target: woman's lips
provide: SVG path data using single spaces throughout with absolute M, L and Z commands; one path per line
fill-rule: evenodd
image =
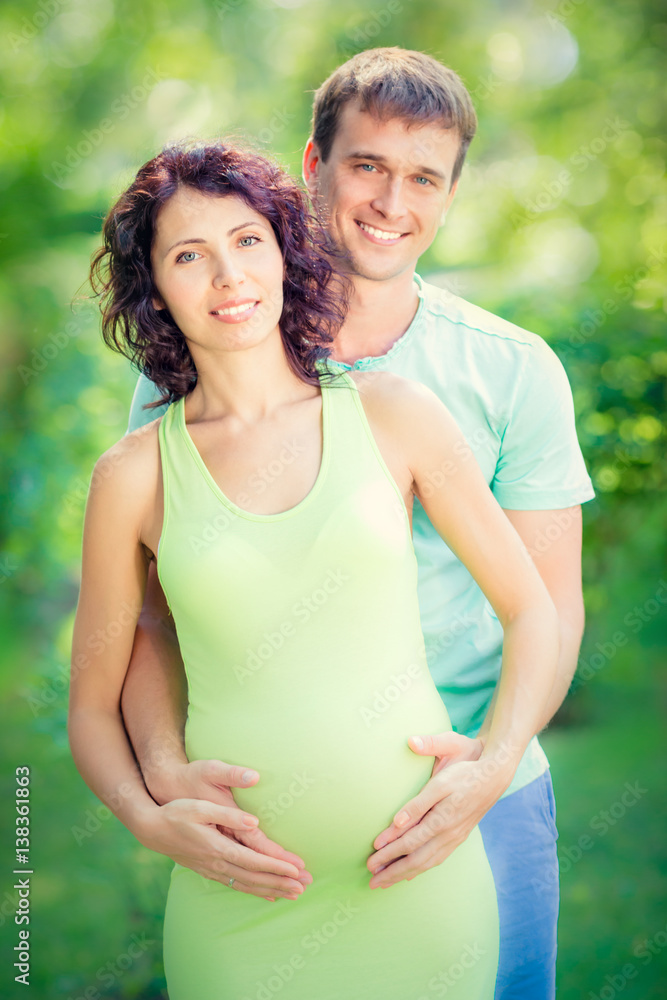
M 240 302 L 233 302 L 222 305 L 211 311 L 210 315 L 216 320 L 226 323 L 236 324 L 244 322 L 255 313 L 260 304 L 259 300 L 247 300 Z

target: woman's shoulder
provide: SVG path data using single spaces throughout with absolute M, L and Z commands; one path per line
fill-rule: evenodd
M 449 413 L 444 404 L 430 388 L 419 382 L 386 371 L 350 371 L 349 374 L 356 386 L 366 409 L 378 419 L 404 425 L 406 420 L 422 422 L 427 421 L 435 414 L 441 415 Z

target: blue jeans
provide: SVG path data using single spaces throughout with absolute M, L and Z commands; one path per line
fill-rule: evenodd
M 559 888 L 554 796 L 550 773 L 546 771 L 543 775 L 496 803 L 479 824 L 495 883 L 498 902 L 500 926 L 500 953 L 495 1000 L 554 1000 Z

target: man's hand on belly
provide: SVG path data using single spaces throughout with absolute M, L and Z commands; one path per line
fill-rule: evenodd
M 380 833 L 374 842 L 376 852 L 369 857 L 367 865 L 373 876 L 370 882 L 370 888 L 388 887 L 404 879 L 410 880 L 419 874 L 441 863 L 462 843 L 508 786 L 512 775 L 511 770 L 490 758 L 480 758 L 484 749 L 483 740 L 470 738 L 451 732 L 438 735 L 419 737 L 422 747 L 413 736 L 408 745 L 418 754 L 437 757 L 430 779 L 419 794 L 399 810 L 390 826 Z

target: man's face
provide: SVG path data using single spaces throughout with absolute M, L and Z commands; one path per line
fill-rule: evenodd
M 451 178 L 460 143 L 458 133 L 433 124 L 410 126 L 401 119 L 380 120 L 360 109 L 356 100 L 343 107 L 329 159 L 323 163 L 316 146 L 310 140 L 304 153 L 304 176 L 315 207 L 333 237 L 346 254 L 349 273 L 372 280 L 388 280 L 415 267 L 417 260 L 433 241 L 455 194 L 456 184 L 450 190 Z

